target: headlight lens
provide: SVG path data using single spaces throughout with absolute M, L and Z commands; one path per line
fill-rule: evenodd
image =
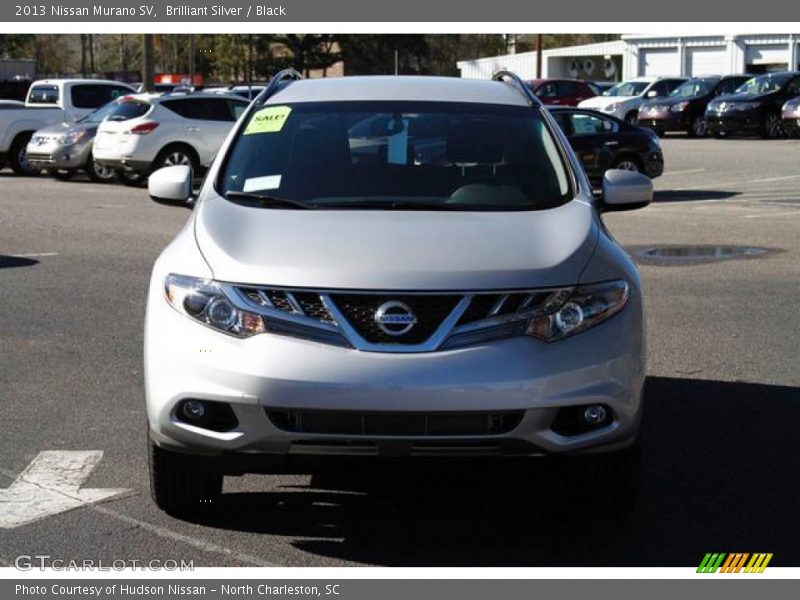
M 605 112 L 614 112 L 617 108 L 619 104 L 620 103 L 613 103 L 606 105 L 602 110 Z
M 216 282 L 209 280 L 180 275 L 170 274 L 165 280 L 165 292 L 168 302 L 179 312 L 216 330 L 239 337 L 246 337 L 267 331 L 260 315 L 242 310 L 236 307 L 225 294 Z
M 528 325 L 526 334 L 548 342 L 568 337 L 594 326 L 608 319 L 623 309 L 627 302 L 629 291 L 626 281 L 618 280 L 610 282 L 576 287 L 566 302 L 554 313 L 533 318 Z
M 672 105 L 672 106 L 670 110 L 673 112 L 680 112 L 684 111 L 689 104 L 689 102 L 687 101 L 683 101 Z
M 57 140 L 59 144 L 65 146 L 72 145 L 78 142 L 85 136 L 86 132 L 85 130 L 79 130 L 81 131 L 70 132 L 62 136 Z

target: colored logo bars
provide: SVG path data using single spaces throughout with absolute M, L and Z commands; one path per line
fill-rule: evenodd
M 697 569 L 697 573 L 736 573 L 742 572 L 747 573 L 763 573 L 774 555 L 771 553 L 706 553 Z

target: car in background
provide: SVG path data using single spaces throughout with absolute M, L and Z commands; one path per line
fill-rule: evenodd
M 718 97 L 709 103 L 705 114 L 710 134 L 719 137 L 734 133 L 756 132 L 764 138 L 776 138 L 783 135 L 782 108 L 786 101 L 800 94 L 800 71 L 784 71 L 764 74 L 750 79 L 732 93 Z
M 256 84 L 250 85 L 245 84 L 241 85 L 233 85 L 225 87 L 204 88 L 204 92 L 213 93 L 234 94 L 248 100 L 253 100 L 266 86 L 263 84 Z
M 800 135 L 800 95 L 788 101 L 783 105 L 782 110 L 783 129 L 787 134 Z
M 641 77 L 619 83 L 599 96 L 585 100 L 577 105 L 581 108 L 592 109 L 618 118 L 634 124 L 638 121 L 638 109 L 646 100 L 665 97 L 684 82 L 687 78 L 671 78 Z
M 26 152 L 28 161 L 33 165 L 46 170 L 57 179 L 67 180 L 73 177 L 78 170 L 84 170 L 89 179 L 96 182 L 111 182 L 115 180 L 115 174 L 113 170 L 95 162 L 92 152 L 93 141 L 99 125 L 115 108 L 122 101 L 122 97 L 71 123 L 62 123 L 41 129 L 35 132 L 27 146 Z
M 0 110 L 0 169 L 7 163 L 16 175 L 37 175 L 40 171 L 39 167 L 29 162 L 26 156 L 26 149 L 29 141 L 34 132 L 50 125 L 75 121 L 118 97 L 135 92 L 133 88 L 123 83 L 109 80 L 79 79 L 45 79 L 35 81 L 30 85 L 24 106 L 10 106 Z
M 580 102 L 586 99 L 594 97 L 596 93 L 585 81 L 573 79 L 534 79 L 526 82 L 526 85 L 533 91 L 543 104 L 548 105 L 576 106 Z
M 98 129 L 93 148 L 95 160 L 101 165 L 114 169 L 123 182 L 132 184 L 144 181 L 151 171 L 165 166 L 188 165 L 196 175 L 209 166 L 230 129 L 249 102 L 236 95 L 199 93 L 170 93 L 166 94 L 141 94 L 124 99 L 108 116 Z
M 604 94 L 607 91 L 616 85 L 616 82 L 610 81 L 591 81 L 586 83 L 598 97 L 599 96 Z
M 663 153 L 658 138 L 651 130 L 633 125 L 617 118 L 587 109 L 573 108 L 549 107 L 550 112 L 566 136 L 593 185 L 599 185 L 608 169 L 621 169 L 640 172 L 652 178 L 660 176 L 664 169 Z
M 707 124 L 705 114 L 708 103 L 715 97 L 732 92 L 752 77 L 750 74 L 725 76 L 713 75 L 689 79 L 671 92 L 666 98 L 644 102 L 639 109 L 638 118 L 639 125 L 649 127 L 661 136 L 666 132 L 684 131 L 691 137 L 704 137 L 707 133 Z

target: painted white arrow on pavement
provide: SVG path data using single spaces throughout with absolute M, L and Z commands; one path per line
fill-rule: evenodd
M 93 472 L 103 457 L 103 451 L 44 451 L 39 453 L 29 465 L 16 479 L 10 487 L 0 490 L 0 528 L 13 528 L 51 516 L 85 506 L 129 494 L 132 490 L 123 488 L 91 489 L 80 489 L 83 484 Z

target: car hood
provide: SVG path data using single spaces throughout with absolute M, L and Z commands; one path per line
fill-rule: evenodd
M 59 124 L 48 126 L 37 131 L 37 135 L 52 136 L 59 135 L 63 135 L 70 132 L 74 132 L 90 128 L 89 126 L 79 123 L 59 123 Z
M 580 102 L 579 107 L 584 108 L 597 108 L 606 106 L 611 103 L 618 104 L 640 98 L 637 96 L 596 96 Z
M 194 215 L 195 234 L 199 248 L 217 280 L 281 286 L 338 289 L 437 290 L 498 289 L 574 284 L 593 252 L 598 233 L 594 210 L 586 201 L 574 200 L 558 208 L 541 211 L 493 212 L 271 209 L 243 207 L 216 196 L 199 202 Z

